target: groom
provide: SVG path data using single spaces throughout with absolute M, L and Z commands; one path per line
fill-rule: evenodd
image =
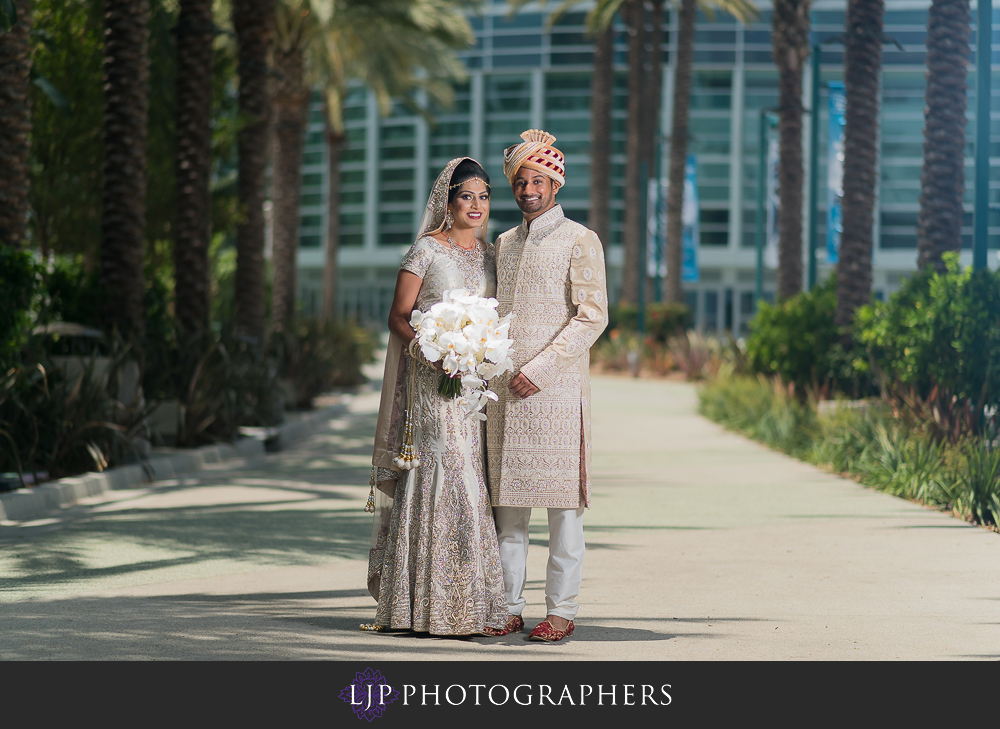
M 487 431 L 489 484 L 495 516 L 510 619 L 505 629 L 492 633 L 502 635 L 522 630 L 529 519 L 533 506 L 548 509 L 549 553 L 546 581 L 547 618 L 531 631 L 530 639 L 555 642 L 573 633 L 585 548 L 582 513 L 590 504 L 589 460 L 591 452 L 589 350 L 607 324 L 607 286 L 603 248 L 594 232 L 566 218 L 555 196 L 565 182 L 565 158 L 553 145 L 555 137 L 539 129 L 521 133 L 522 142 L 504 151 L 504 171 L 523 216 L 523 224 L 500 235 L 496 244 L 498 314 L 515 313 L 509 335 L 514 341 L 514 370 L 491 384 L 500 399 L 488 405 Z

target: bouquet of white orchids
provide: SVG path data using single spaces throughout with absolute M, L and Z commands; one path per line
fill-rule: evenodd
M 413 311 L 410 323 L 417 335 L 417 342 L 425 358 L 432 363 L 440 361 L 444 370 L 438 392 L 445 397 L 459 398 L 459 404 L 468 415 L 474 415 L 481 420 L 487 419 L 483 411 L 488 399 L 497 401 L 497 395 L 487 388 L 487 380 L 513 369 L 511 356 L 513 341 L 508 336 L 512 313 L 500 318 L 496 311 L 497 299 L 473 296 L 464 288 L 444 292 L 443 301 L 432 306 L 428 312 Z

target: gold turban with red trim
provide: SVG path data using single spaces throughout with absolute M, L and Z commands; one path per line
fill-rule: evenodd
M 565 160 L 563 154 L 551 144 L 557 139 L 544 130 L 530 129 L 520 135 L 524 142 L 508 147 L 504 152 L 504 173 L 511 185 L 520 167 L 525 167 L 539 171 L 555 181 L 562 187 L 565 183 Z

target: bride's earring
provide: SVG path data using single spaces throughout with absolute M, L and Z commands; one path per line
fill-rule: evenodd
M 444 226 L 446 230 L 450 230 L 454 223 L 454 217 L 451 211 L 452 210 L 448 210 L 445 217 Z

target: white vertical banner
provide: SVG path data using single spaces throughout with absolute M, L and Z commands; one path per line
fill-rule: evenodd
M 827 262 L 834 265 L 838 262 L 840 239 L 843 228 L 842 213 L 844 146 L 844 131 L 846 104 L 844 84 L 835 82 L 829 82 L 829 108 L 827 177 Z
M 682 237 L 682 268 L 681 275 L 682 281 L 694 283 L 700 281 L 700 274 L 698 264 L 698 248 L 700 239 L 699 224 L 699 203 L 697 183 L 697 162 L 694 155 L 688 155 L 686 163 L 685 172 L 684 197 L 682 211 L 683 232 Z
M 666 199 L 668 188 L 668 184 L 662 180 L 649 179 L 647 191 L 648 196 L 647 205 L 647 275 L 651 278 L 662 278 L 666 276 L 665 242 L 666 236 Z
M 780 220 L 779 219 L 780 207 L 778 174 L 780 154 L 780 140 L 778 135 L 769 135 L 767 151 L 766 219 L 766 238 L 763 259 L 765 267 L 772 269 L 778 269 L 778 245 Z
M 697 163 L 695 155 L 689 155 L 685 167 L 684 187 L 682 209 L 682 248 L 681 281 L 696 284 L 700 279 L 698 259 L 699 229 L 699 201 L 697 187 Z M 648 189 L 648 210 L 652 211 L 647 220 L 648 241 L 647 252 L 647 272 L 650 277 L 665 276 L 667 271 L 666 258 L 666 234 L 667 224 L 666 203 L 668 184 L 665 182 L 660 185 L 659 207 L 657 211 L 657 181 L 651 180 Z

